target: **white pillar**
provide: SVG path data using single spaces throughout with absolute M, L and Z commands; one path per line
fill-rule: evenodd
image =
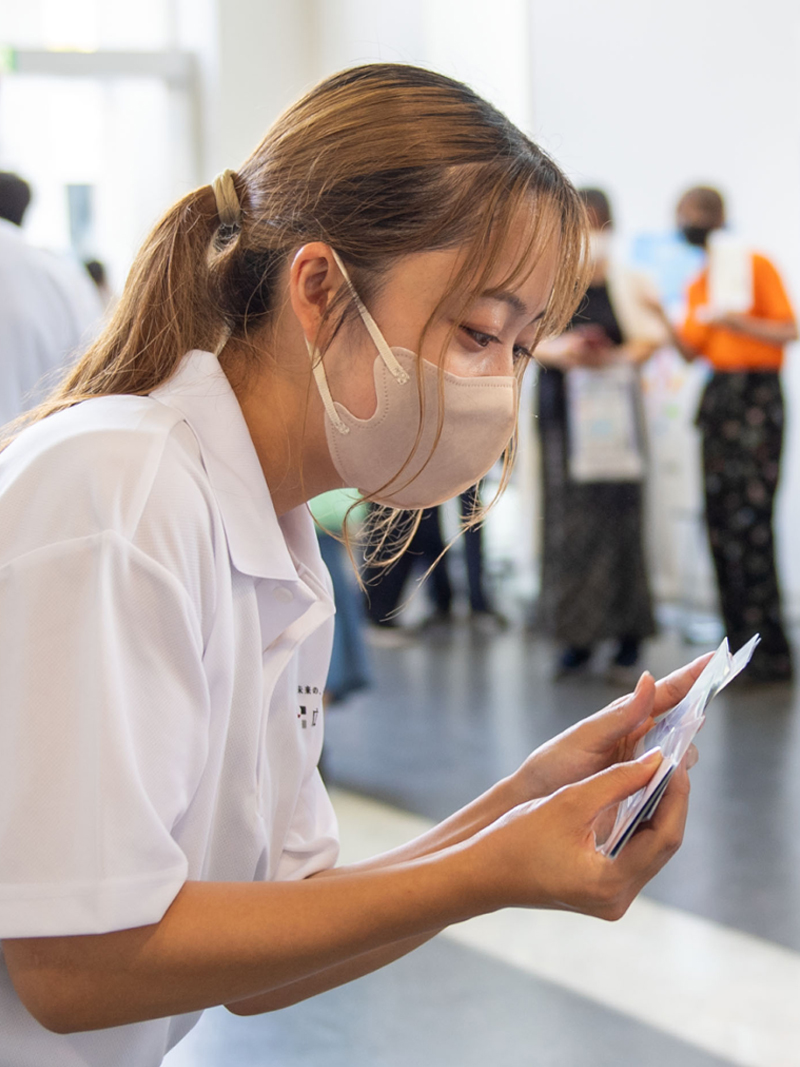
M 317 38 L 314 0 L 180 0 L 180 43 L 196 52 L 199 59 L 202 138 L 202 178 L 208 180 L 225 167 L 236 168 L 252 151 L 280 112 L 317 80 Z

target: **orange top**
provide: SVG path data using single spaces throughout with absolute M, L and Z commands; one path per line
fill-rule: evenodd
M 680 330 L 682 340 L 706 358 L 716 370 L 724 371 L 779 370 L 783 360 L 783 347 L 747 336 L 729 329 L 700 321 L 697 316 L 698 309 L 708 304 L 708 273 L 706 269 L 690 286 L 687 294 L 688 306 L 685 320 Z M 795 322 L 795 316 L 778 272 L 768 259 L 758 254 L 753 254 L 753 279 L 754 301 L 748 313 L 755 317 L 780 322 Z

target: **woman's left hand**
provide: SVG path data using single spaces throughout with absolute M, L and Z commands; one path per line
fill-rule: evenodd
M 566 785 L 578 782 L 614 764 L 630 760 L 637 742 L 652 728 L 654 718 L 666 712 L 684 697 L 710 658 L 708 653 L 656 683 L 650 674 L 644 672 L 633 693 L 621 697 L 596 714 L 576 724 L 535 750 L 512 777 L 515 794 L 527 800 L 547 796 Z

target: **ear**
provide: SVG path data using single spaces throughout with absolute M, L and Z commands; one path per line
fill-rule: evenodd
M 289 274 L 289 293 L 292 308 L 302 328 L 307 341 L 314 345 L 319 339 L 319 331 L 325 313 L 344 281 L 329 246 L 321 242 L 313 242 L 302 246 L 296 253 L 291 264 Z

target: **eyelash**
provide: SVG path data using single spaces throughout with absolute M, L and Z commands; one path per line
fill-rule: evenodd
M 491 343 L 502 343 L 496 336 L 462 325 L 461 329 L 477 343 L 480 347 L 485 348 Z M 532 354 L 531 350 L 522 346 L 514 346 L 514 361 L 524 359 L 528 360 L 532 358 Z

